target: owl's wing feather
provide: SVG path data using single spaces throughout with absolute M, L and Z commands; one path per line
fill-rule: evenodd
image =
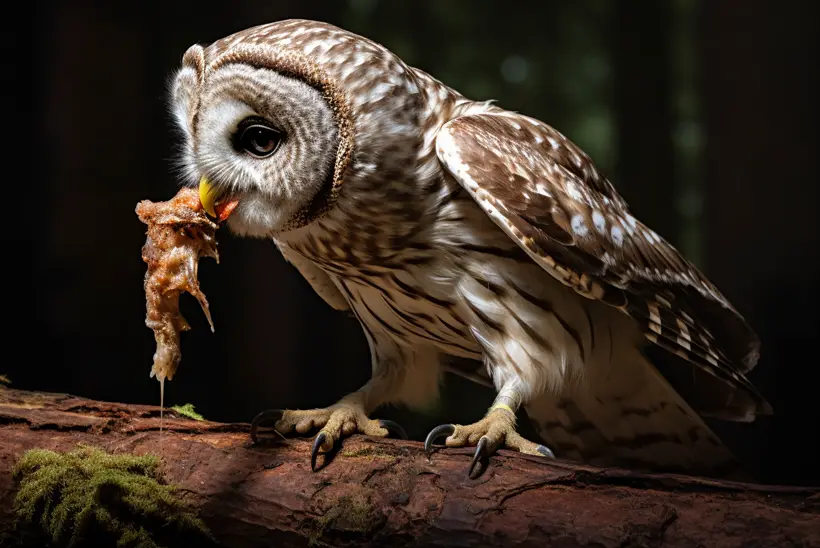
M 620 309 L 640 323 L 648 340 L 751 396 L 757 414 L 772 412 L 766 401 L 744 376 L 756 363 L 759 356 L 759 340 L 743 318 L 709 281 L 670 244 L 631 215 L 629 207 L 608 180 L 599 174 L 588 156 L 559 132 L 536 119 L 500 110 L 496 112 L 461 116 L 445 124 L 437 134 L 436 149 L 440 161 L 471 195 L 482 209 L 547 272 L 585 297 L 600 300 Z M 737 418 L 751 420 L 752 416 L 739 404 Z

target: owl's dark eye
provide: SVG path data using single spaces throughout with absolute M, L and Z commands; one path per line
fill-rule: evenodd
M 250 118 L 243 121 L 240 125 L 234 139 L 234 146 L 237 150 L 245 152 L 257 158 L 265 158 L 270 156 L 278 149 L 284 138 L 284 134 L 280 131 L 270 126 L 266 121 L 256 118 Z

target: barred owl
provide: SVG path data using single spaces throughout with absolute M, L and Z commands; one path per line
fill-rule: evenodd
M 199 185 L 202 204 L 209 213 L 228 203 L 235 207 L 226 224 L 238 235 L 270 239 L 331 307 L 353 313 L 369 342 L 373 377 L 360 389 L 325 409 L 262 412 L 253 423 L 253 436 L 264 421 L 281 433 L 317 431 L 310 463 L 352 432 L 383 436 L 402 431 L 396 424 L 369 418 L 380 405 L 397 403 L 420 409 L 437 400 L 442 373 L 451 372 L 495 388 L 498 396 L 484 417 L 470 425 L 445 424 L 432 430 L 425 443 L 427 451 L 443 438 L 445 446 L 476 446 L 470 474 L 481 473 L 487 457 L 500 448 L 603 465 L 709 473 L 735 466 L 734 457 L 704 422 L 705 415 L 746 422 L 771 408 L 744 375 L 757 363 L 759 343 L 753 331 L 713 284 L 665 240 L 634 217 L 625 201 L 582 150 L 545 122 L 467 98 L 368 39 L 324 23 L 290 19 L 241 31 L 205 47 L 193 45 L 184 55 L 171 89 L 173 111 L 181 129 L 185 184 Z M 651 344 L 663 349 L 671 365 L 663 375 L 644 351 Z M 522 405 L 534 428 L 528 439 L 517 432 L 516 417 Z

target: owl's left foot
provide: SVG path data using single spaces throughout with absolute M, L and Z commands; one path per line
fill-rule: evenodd
M 501 408 L 494 408 L 480 421 L 467 426 L 462 425 L 444 424 L 433 429 L 428 435 L 425 441 L 425 451 L 429 457 L 433 450 L 433 444 L 441 438 L 446 436 L 445 443 L 446 447 L 460 447 L 476 445 L 476 449 L 468 470 L 468 476 L 472 479 L 479 477 L 486 468 L 486 461 L 498 449 L 502 447 L 523 453 L 551 458 L 555 458 L 553 452 L 545 446 L 529 441 L 515 431 L 515 415 L 507 409 Z
M 392 436 L 407 440 L 407 435 L 401 426 L 393 421 L 369 419 L 364 410 L 356 404 L 340 403 L 328 408 L 307 410 L 285 410 L 275 409 L 263 411 L 254 418 L 251 427 L 251 437 L 254 442 L 258 441 L 259 428 L 263 424 L 273 423 L 274 430 L 281 435 L 294 431 L 304 434 L 316 428 L 321 428 L 314 440 L 311 453 L 311 469 L 315 471 L 319 452 L 330 452 L 343 436 L 347 436 L 357 432 L 367 435 L 381 437 Z

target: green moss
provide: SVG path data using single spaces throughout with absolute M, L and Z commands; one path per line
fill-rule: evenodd
M 194 410 L 194 404 L 188 403 L 182 406 L 176 405 L 171 407 L 171 410 L 182 416 L 184 416 L 196 420 L 204 422 L 205 418 Z
M 315 527 L 309 537 L 309 545 L 314 546 L 319 544 L 321 538 L 327 529 L 331 527 L 335 529 L 352 532 L 367 533 L 376 527 L 381 517 L 374 514 L 372 504 L 362 493 L 350 496 L 342 496 L 337 500 L 335 505 L 330 508 L 320 517 L 315 520 Z
M 14 470 L 14 477 L 22 480 L 14 502 L 14 510 L 23 523 L 38 526 L 58 545 L 73 546 L 89 539 L 114 538 L 118 547 L 158 548 L 160 545 L 152 532 L 159 531 L 165 536 L 211 538 L 205 526 L 187 506 L 175 496 L 175 487 L 163 484 L 159 468 L 159 459 L 152 455 L 138 456 L 127 454 L 112 455 L 93 447 L 81 446 L 76 450 L 63 454 L 41 449 L 31 449 L 23 455 Z

